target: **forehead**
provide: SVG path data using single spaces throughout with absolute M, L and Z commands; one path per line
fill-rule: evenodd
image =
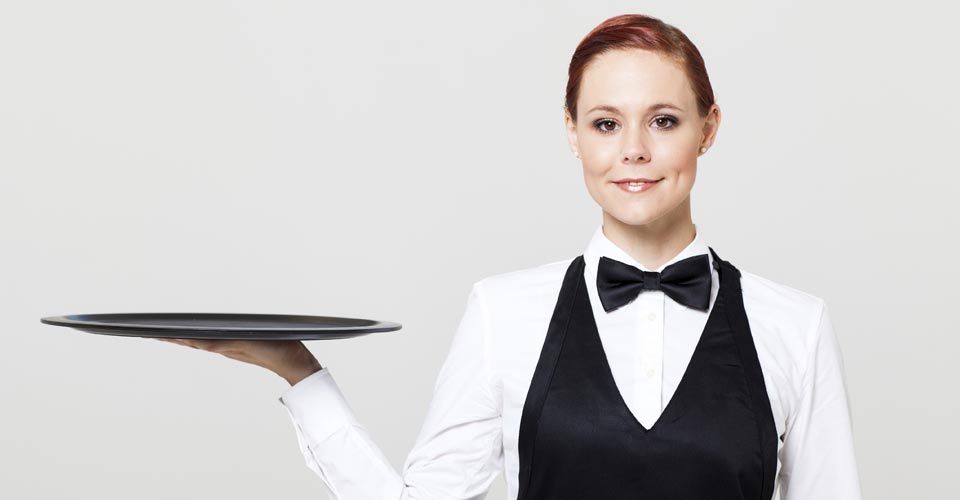
M 621 108 L 644 107 L 650 103 L 666 101 L 675 103 L 688 111 L 695 103 L 695 97 L 686 74 L 678 62 L 651 51 L 635 49 L 610 51 L 596 56 L 585 68 L 581 82 L 578 107 L 585 109 L 596 104 L 610 104 Z

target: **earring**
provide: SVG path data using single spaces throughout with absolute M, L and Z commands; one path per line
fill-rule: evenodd
M 578 151 L 574 153 L 576 158 L 580 158 L 580 154 Z
M 706 152 L 707 148 L 705 147 L 701 147 L 700 150 L 701 154 L 702 153 Z

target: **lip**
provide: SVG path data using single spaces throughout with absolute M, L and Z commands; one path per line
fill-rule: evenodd
M 622 178 L 612 182 L 618 183 L 629 182 L 656 182 L 662 179 L 658 179 L 638 178 Z
M 651 180 L 633 179 L 623 179 L 625 180 L 615 182 L 619 189 L 625 192 L 633 194 L 640 193 L 644 192 L 652 188 L 658 184 L 661 179 L 655 181 Z M 632 181 L 633 182 L 643 182 L 642 186 L 637 190 L 632 190 L 628 187 L 628 183 Z

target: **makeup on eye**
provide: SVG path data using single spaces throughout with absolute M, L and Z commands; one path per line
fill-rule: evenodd
M 667 126 L 662 126 L 654 127 L 655 129 L 666 130 L 674 128 L 678 125 L 679 122 L 677 118 L 671 115 L 661 115 L 653 118 L 652 122 L 655 123 L 665 120 L 671 125 Z M 609 129 L 604 127 L 604 124 L 611 123 L 616 125 L 615 121 L 609 118 L 605 118 L 594 121 L 593 124 L 594 129 L 604 134 L 612 133 L 615 129 Z

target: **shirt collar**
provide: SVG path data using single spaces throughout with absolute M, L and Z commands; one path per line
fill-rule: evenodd
M 694 223 L 695 237 L 686 247 L 673 257 L 656 269 L 647 268 L 634 259 L 625 251 L 609 240 L 603 232 L 602 221 L 595 231 L 584 252 L 585 264 L 592 276 L 596 276 L 597 267 L 601 256 L 605 256 L 633 266 L 644 271 L 661 271 L 667 266 L 682 259 L 707 253 L 711 271 L 715 274 L 713 259 L 702 230 Z M 714 281 L 718 277 L 714 276 Z

